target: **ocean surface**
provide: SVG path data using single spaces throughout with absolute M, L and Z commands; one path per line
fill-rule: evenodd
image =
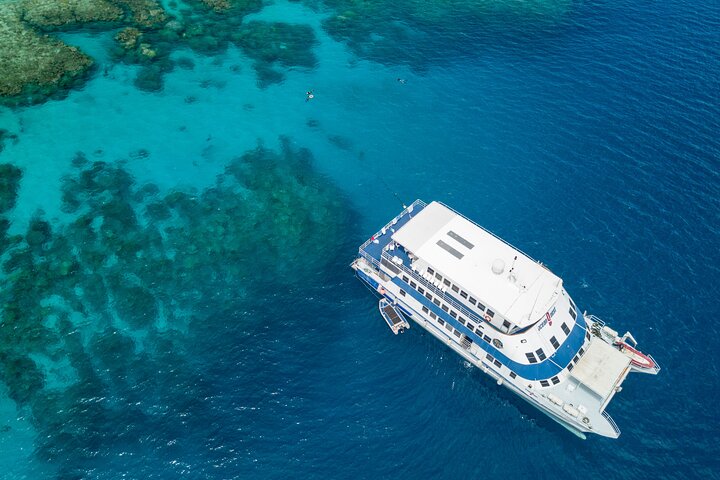
M 720 330 L 720 3 L 673 0 L 659 2 L 540 0 L 457 1 L 435 13 L 438 2 L 398 2 L 376 22 L 367 15 L 365 43 L 323 22 L 335 12 L 311 3 L 276 0 L 243 20 L 308 25 L 314 34 L 314 66 L 274 66 L 283 76 L 271 84 L 259 84 L 255 61 L 233 45 L 208 54 L 181 47 L 171 53 L 187 65 L 166 74 L 160 91 L 147 92 L 134 85 L 139 66 L 115 61 L 108 52 L 115 32 L 81 28 L 56 35 L 94 57 L 99 67 L 87 83 L 64 98 L 26 107 L 0 107 L 0 128 L 8 131 L 0 161 L 22 170 L 16 205 L 8 214 L 9 234 L 25 240 L 3 254 L 0 408 L 0 477 L 4 479 L 459 478 L 720 478 L 719 356 Z M 445 202 L 543 262 L 559 275 L 580 309 L 598 315 L 622 333 L 628 329 L 663 368 L 658 377 L 631 375 L 608 409 L 622 431 L 620 438 L 580 440 L 486 377 L 419 328 L 393 337 L 377 313 L 376 301 L 348 268 L 360 244 L 415 198 Z

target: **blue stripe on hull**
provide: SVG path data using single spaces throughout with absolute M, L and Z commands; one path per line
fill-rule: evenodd
M 502 351 L 487 343 L 477 334 L 465 326 L 400 279 L 396 276 L 392 281 L 420 303 L 432 311 L 440 318 L 471 339 L 481 349 L 495 358 L 523 378 L 536 381 L 549 379 L 556 375 L 569 364 L 584 342 L 586 324 L 583 318 L 579 316 L 569 335 L 557 351 L 545 360 L 536 364 L 531 365 L 519 363 L 507 357 Z M 379 284 L 361 271 L 357 271 L 358 277 L 376 290 Z M 413 317 L 406 309 L 401 307 L 402 312 L 408 316 Z
M 467 336 L 483 350 L 494 357 L 517 374 L 527 379 L 536 381 L 549 379 L 556 375 L 569 364 L 584 342 L 585 330 L 585 320 L 580 316 L 565 341 L 556 352 L 545 360 L 536 364 L 531 365 L 519 363 L 509 358 L 500 350 L 484 341 L 481 337 L 444 311 L 396 276 L 392 281 L 415 299 L 435 313 L 439 317 Z

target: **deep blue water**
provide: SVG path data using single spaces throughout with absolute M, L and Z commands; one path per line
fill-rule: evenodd
M 548 12 L 533 22 L 500 12 L 485 23 L 459 16 L 422 41 L 423 67 L 359 58 L 321 29 L 321 14 L 294 3 L 277 2 L 253 17 L 310 24 L 318 36 L 316 69 L 288 71 L 284 82 L 259 89 L 249 60 L 234 48 L 212 57 L 183 52 L 197 63 L 195 69 L 170 72 L 161 93 L 144 93 L 131 85 L 136 66 L 116 65 L 64 99 L 30 107 L 0 110 L 0 126 L 18 135 L 18 143 L 7 143 L 0 159 L 23 168 L 20 196 L 11 218 L 13 232 L 22 233 L 39 207 L 55 226 L 68 221 L 61 209 L 61 178 L 69 173 L 75 153 L 125 166 L 139 185 L 152 181 L 163 191 L 207 188 L 230 160 L 262 144 L 276 151 L 285 135 L 294 147 L 310 149 L 313 167 L 336 189 L 345 213 L 324 220 L 344 225 L 342 232 L 283 249 L 304 279 L 291 283 L 264 265 L 203 304 L 202 319 L 179 331 L 177 343 L 166 345 L 147 333 L 133 333 L 130 347 L 93 343 L 83 361 L 99 380 L 85 392 L 48 385 L 67 397 L 67 412 L 48 407 L 41 417 L 3 396 L 0 406 L 0 459 L 4 478 L 524 478 L 720 478 L 718 395 L 720 232 L 720 5 L 716 2 L 546 2 Z M 582 309 L 600 316 L 622 333 L 628 329 L 663 368 L 658 377 L 631 375 L 608 409 L 623 433 L 617 441 L 593 436 L 582 442 L 484 376 L 418 328 L 394 338 L 378 315 L 374 298 L 347 268 L 360 243 L 400 210 L 396 195 L 407 203 L 417 198 L 445 202 L 550 266 Z M 107 64 L 108 34 L 79 32 L 62 36 Z M 91 320 L 72 331 L 86 340 L 93 329 Z M 307 267 L 319 255 L 329 263 L 322 268 Z M 305 91 L 312 88 L 316 98 L 305 103 Z

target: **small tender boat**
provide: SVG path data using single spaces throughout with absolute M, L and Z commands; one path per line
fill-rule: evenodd
M 410 327 L 409 323 L 404 318 L 400 312 L 398 311 L 396 307 L 389 303 L 388 299 L 382 298 L 379 302 L 379 309 L 382 316 L 385 320 L 392 332 L 396 335 L 403 332 Z
M 632 365 L 639 368 L 648 369 L 655 369 L 656 365 L 652 358 L 646 355 L 629 345 L 628 343 L 622 341 L 615 344 L 620 351 L 629 357 Z

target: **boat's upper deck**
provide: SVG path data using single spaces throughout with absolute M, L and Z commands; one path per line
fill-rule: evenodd
M 424 209 L 426 204 L 418 199 L 387 224 L 360 247 L 361 252 L 373 258 L 375 261 L 380 262 L 382 253 L 386 248 L 388 244 L 392 241 L 392 235 L 405 225 L 410 220 Z M 409 260 L 407 264 L 409 269 Z
M 433 202 L 421 209 L 416 208 L 413 214 L 400 217 L 393 227 L 392 239 L 416 257 L 475 297 L 482 300 L 509 321 L 521 328 L 540 319 L 554 303 L 562 287 L 562 280 L 536 261 L 471 221 L 438 202 Z M 382 242 L 375 244 L 373 248 L 379 248 L 378 257 L 389 240 L 384 238 Z

